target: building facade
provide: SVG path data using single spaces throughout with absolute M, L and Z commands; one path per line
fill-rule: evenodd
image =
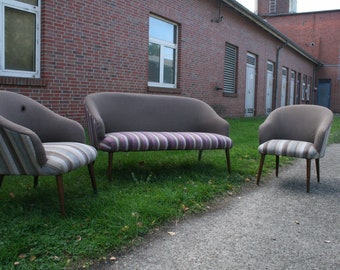
M 1 38 L 0 47 L 0 90 L 15 91 L 31 97 L 58 113 L 84 123 L 83 99 L 89 93 L 105 91 L 113 91 L 186 96 L 200 99 L 208 103 L 222 116 L 245 116 L 266 115 L 276 107 L 303 102 L 314 102 L 312 94 L 308 95 L 305 89 L 313 89 L 319 61 L 268 23 L 233 0 L 182 0 L 174 1 L 160 0 L 102 1 L 76 0 L 72 1 L 40 0 L 0 0 L 0 26 L 4 34 Z
M 281 10 L 277 13 L 270 12 L 269 5 L 270 0 L 259 0 L 258 4 L 261 9 L 261 14 L 259 8 L 259 15 L 274 27 L 296 42 L 299 46 L 319 60 L 322 64 L 317 69 L 315 79 L 315 86 L 312 90 L 315 103 L 329 108 L 334 112 L 340 112 L 340 22 L 340 10 L 299 13 L 290 12 L 289 7 L 285 10 Z M 290 1 L 286 0 L 286 4 Z

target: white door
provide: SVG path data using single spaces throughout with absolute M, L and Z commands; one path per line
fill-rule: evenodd
M 293 105 L 294 104 L 295 84 L 295 80 L 296 76 L 294 71 L 291 71 L 290 84 L 290 90 L 289 101 L 289 105 Z
M 287 70 L 286 68 L 282 68 L 282 79 L 281 96 L 281 106 L 285 106 L 286 105 L 286 101 L 287 85 Z
M 256 79 L 255 81 L 256 69 L 256 58 L 255 56 L 251 54 L 247 54 L 247 59 L 246 80 L 246 84 L 245 105 L 245 115 L 246 117 L 250 117 L 254 116 L 255 110 L 255 85 Z
M 273 81 L 274 75 L 273 77 L 274 71 L 274 63 L 268 61 L 267 64 L 267 74 L 266 93 L 266 103 L 265 112 L 267 116 L 272 110 L 272 103 L 273 85 Z

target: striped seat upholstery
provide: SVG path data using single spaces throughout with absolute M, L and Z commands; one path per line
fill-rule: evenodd
M 258 148 L 259 154 L 267 154 L 271 155 L 284 156 L 295 157 L 299 158 L 316 159 L 320 157 L 319 152 L 315 148 L 313 144 L 308 142 L 303 141 L 289 140 L 280 140 L 274 139 L 261 144 Z
M 85 144 L 74 142 L 63 142 L 59 143 L 43 143 L 46 153 L 47 160 L 45 165 L 40 169 L 40 175 L 53 175 L 62 174 L 66 173 L 93 162 L 96 158 L 97 152 L 94 147 Z
M 198 132 L 117 132 L 107 134 L 100 144 L 100 150 L 113 152 L 124 151 L 139 151 L 172 150 L 196 150 L 219 149 L 228 149 L 232 147 L 232 142 L 230 138 L 219 134 Z

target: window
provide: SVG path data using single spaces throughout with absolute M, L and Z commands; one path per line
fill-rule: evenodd
M 39 78 L 40 74 L 40 0 L 0 0 L 0 76 Z
M 230 44 L 226 43 L 225 47 L 224 68 L 224 85 L 223 89 L 225 93 L 236 93 L 237 81 L 237 59 L 238 51 L 237 47 L 234 46 Z
M 149 19 L 149 37 L 148 70 L 148 86 L 176 88 L 177 78 L 176 72 L 177 66 L 177 25 L 161 19 L 151 16 Z

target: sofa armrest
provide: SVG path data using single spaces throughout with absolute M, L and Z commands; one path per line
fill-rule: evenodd
M 100 140 L 102 140 L 105 136 L 105 126 L 104 122 L 97 109 L 94 105 L 91 100 L 87 100 L 85 97 L 85 113 L 90 143 L 93 146 L 98 149 Z

